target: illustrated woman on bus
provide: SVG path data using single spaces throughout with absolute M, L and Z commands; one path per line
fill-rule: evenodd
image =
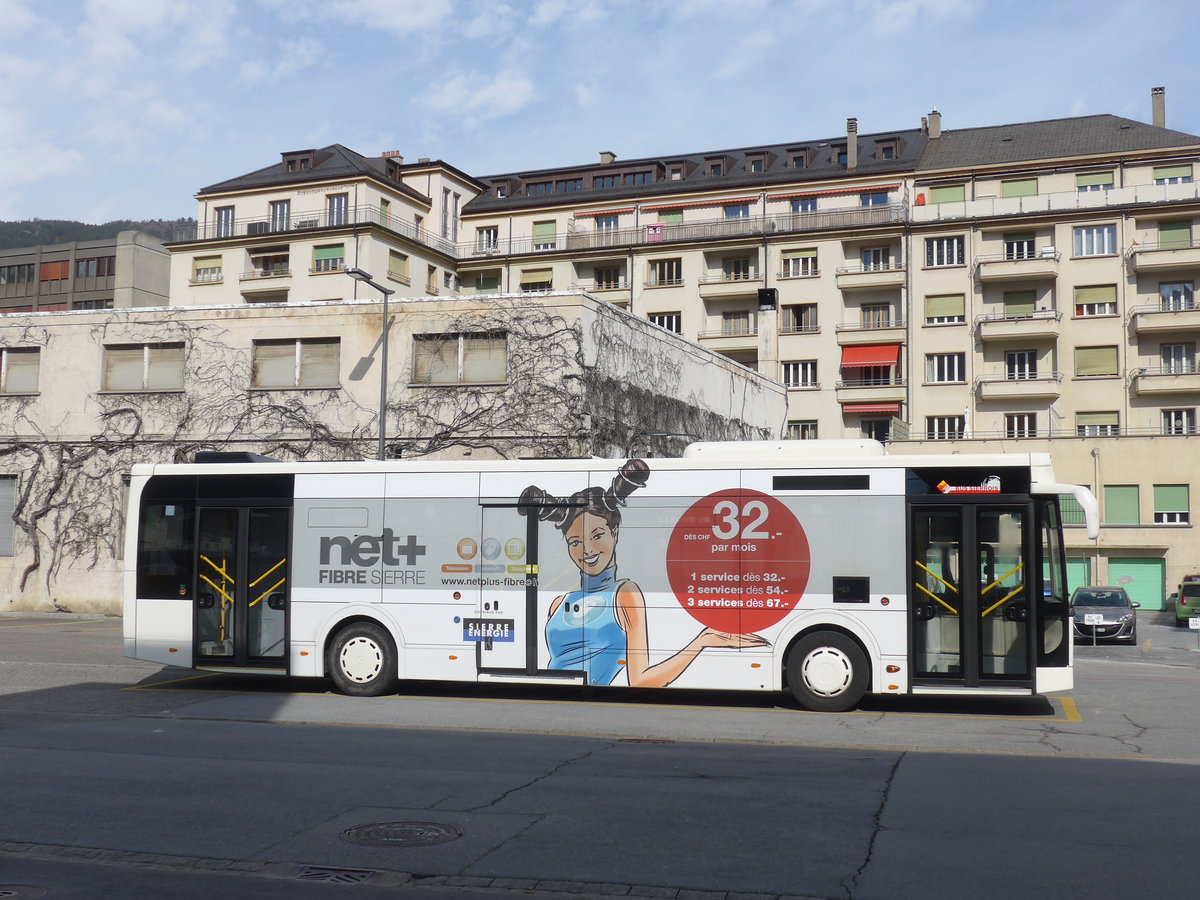
M 556 526 L 564 535 L 568 555 L 581 572 L 580 589 L 558 596 L 551 604 L 545 630 L 550 669 L 584 671 L 590 685 L 610 685 L 624 667 L 630 686 L 663 687 L 675 681 L 707 647 L 741 648 L 766 646 L 768 642 L 757 634 L 738 635 L 705 628 L 681 650 L 664 660 L 650 665 L 645 599 L 637 583 L 617 577 L 617 550 L 622 508 L 628 496 L 646 484 L 650 469 L 642 459 L 626 461 L 607 490 L 593 486 L 562 501 L 531 485 L 522 494 L 518 505 L 522 515 L 533 515 Z

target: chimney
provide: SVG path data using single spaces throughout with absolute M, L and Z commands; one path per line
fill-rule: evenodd
M 610 151 L 601 151 L 599 155 L 601 165 L 608 165 L 614 162 L 617 158 L 616 154 Z
M 926 116 L 922 116 L 920 122 L 920 132 L 923 136 L 928 134 L 928 120 Z
M 847 170 L 853 170 L 857 167 L 858 133 L 856 118 L 847 118 Z
M 930 139 L 935 139 L 940 137 L 941 129 L 941 114 L 934 108 L 928 115 L 928 135 Z
M 1165 111 L 1165 87 L 1160 86 L 1151 88 L 1152 116 L 1152 123 L 1154 127 L 1166 128 Z

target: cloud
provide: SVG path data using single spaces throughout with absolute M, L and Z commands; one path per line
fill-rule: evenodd
M 11 190 L 15 186 L 37 183 L 49 177 L 71 173 L 83 163 L 84 157 L 82 153 L 60 147 L 49 141 L 34 136 L 40 132 L 31 126 L 24 115 L 16 110 L 0 108 L 0 170 L 5 172 L 6 187 Z
M 327 8 L 340 21 L 391 31 L 401 37 L 407 37 L 413 33 L 431 30 L 453 12 L 452 0 L 370 0 L 336 0 Z
M 284 41 L 280 47 L 277 59 L 271 65 L 257 58 L 244 61 L 239 69 L 239 79 L 249 85 L 255 85 L 282 81 L 310 67 L 327 55 L 327 51 L 321 43 L 307 35 L 299 38 Z
M 37 21 L 37 17 L 26 3 L 21 2 L 21 0 L 0 0 L 0 20 L 3 24 L 6 35 L 13 35 L 21 33 L 31 28 Z
M 435 115 L 470 121 L 489 121 L 514 114 L 529 105 L 537 95 L 534 84 L 524 72 L 513 68 L 494 74 L 467 72 L 447 73 L 443 79 L 431 87 L 417 103 Z

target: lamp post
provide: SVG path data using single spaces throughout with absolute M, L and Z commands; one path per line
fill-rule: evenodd
M 378 450 L 378 460 L 386 460 L 386 422 L 389 318 L 389 297 L 396 292 L 375 282 L 370 274 L 359 268 L 346 268 L 347 275 L 376 289 L 382 294 L 382 312 L 380 370 L 379 427 Z

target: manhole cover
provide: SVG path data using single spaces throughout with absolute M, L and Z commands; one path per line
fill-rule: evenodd
M 462 830 L 451 824 L 427 822 L 389 822 L 357 826 L 345 830 L 341 835 L 342 839 L 352 843 L 369 846 L 402 847 L 426 846 L 455 840 L 462 836 Z
M 28 885 L 22 885 L 0 884 L 0 900 L 32 900 L 43 897 L 46 893 L 46 889 L 40 887 Z

